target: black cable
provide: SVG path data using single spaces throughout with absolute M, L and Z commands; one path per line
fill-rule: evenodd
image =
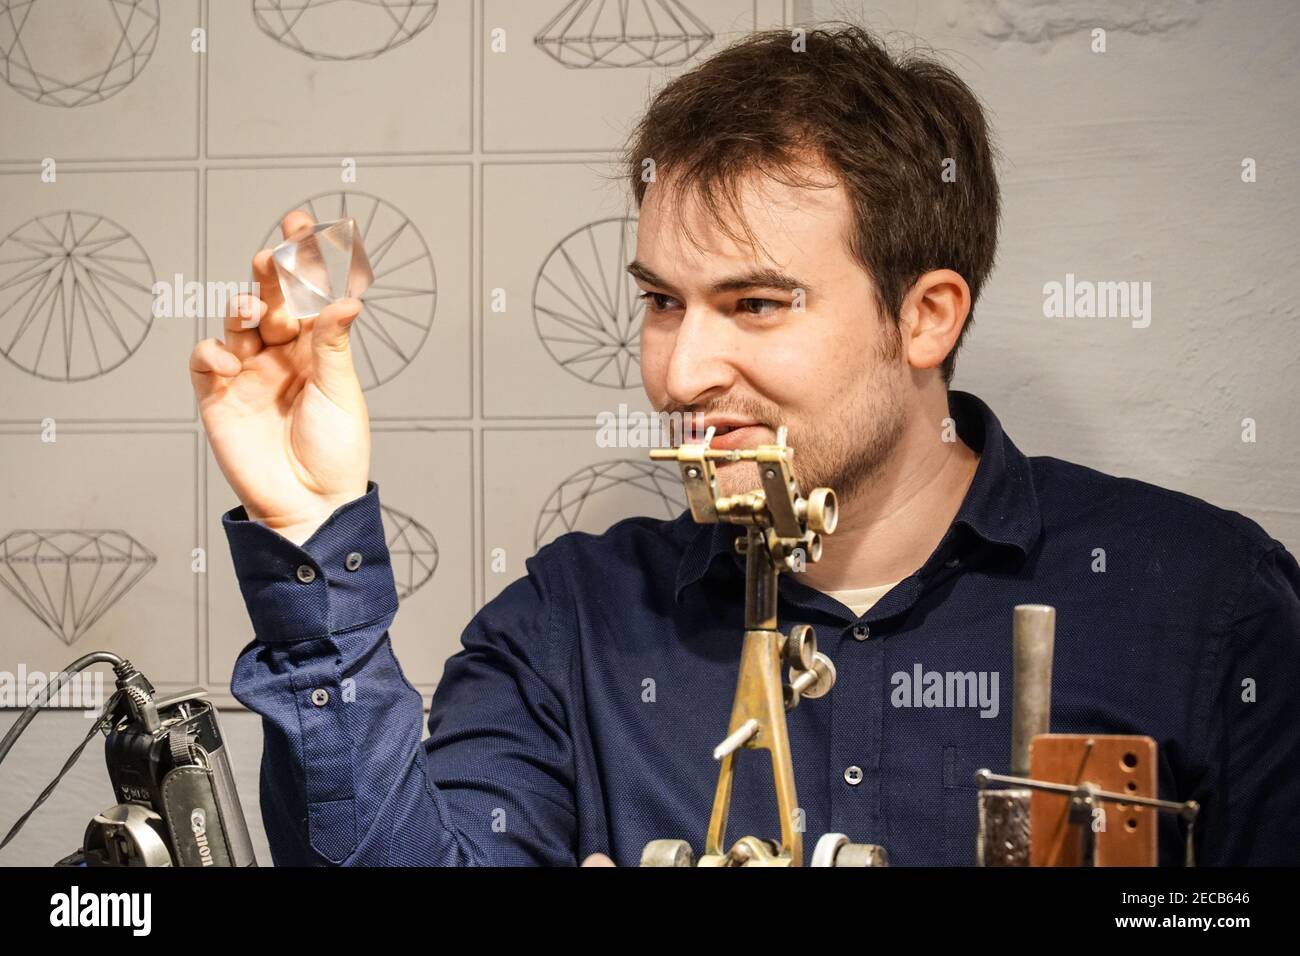
M 79 658 L 47 684 L 39 699 L 29 704 L 7 732 L 0 744 L 0 763 L 4 760 L 18 739 L 37 714 L 72 677 L 92 664 L 105 663 L 112 665 L 118 677 L 119 689 L 111 696 L 84 739 L 73 752 L 55 778 L 44 790 L 33 805 L 19 819 L 0 843 L 0 851 L 8 844 L 34 812 L 42 805 L 80 756 L 92 737 L 99 731 L 111 714 L 124 693 L 121 687 L 125 680 L 136 673 L 130 662 L 111 652 L 96 651 Z
M 119 699 L 123 695 L 121 690 L 114 692 L 87 734 L 70 756 L 56 776 L 42 792 L 34 803 L 15 823 L 0 843 L 0 850 L 4 849 L 31 816 L 46 800 L 76 762 L 90 741 L 110 717 Z
M 38 700 L 29 705 L 10 728 L 0 743 L 0 762 L 1 764 L 18 738 L 34 718 L 41 707 L 45 706 L 55 693 L 74 676 L 82 670 L 94 663 L 109 663 L 122 676 L 120 669 L 130 668 L 130 664 L 118 655 L 105 651 L 97 651 L 79 658 L 65 670 L 56 675 L 56 679 L 47 684 L 43 694 L 44 699 Z

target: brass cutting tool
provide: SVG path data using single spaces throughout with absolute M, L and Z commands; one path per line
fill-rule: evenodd
M 786 428 L 779 428 L 776 442 L 751 449 L 711 449 L 714 428 L 709 428 L 701 443 L 685 443 L 674 449 L 651 449 L 651 459 L 678 461 L 691 514 L 697 523 L 729 522 L 746 526 L 746 535 L 736 540 L 737 550 L 746 557 L 745 630 L 734 701 L 727 734 L 713 754 L 722 763 L 700 866 L 803 866 L 803 834 L 785 714 L 805 698 L 818 698 L 829 692 L 837 677 L 830 657 L 817 650 L 813 629 L 805 624 L 795 625 L 788 636 L 777 629 L 778 577 L 784 571 L 797 571 L 820 559 L 823 535 L 835 531 L 838 503 L 832 489 L 819 487 L 803 498 L 792 470 L 793 449 L 786 445 Z M 734 761 L 742 749 L 766 749 L 770 752 L 781 830 L 778 841 L 746 835 L 725 849 L 725 835 L 732 796 Z M 843 834 L 826 834 L 819 840 L 813 855 L 813 866 L 874 866 L 887 864 L 887 853 L 880 846 L 851 843 Z M 719 497 L 715 462 L 754 461 L 758 467 L 761 489 Z M 692 847 L 684 840 L 662 839 L 649 842 L 642 855 L 642 866 L 697 866 Z M 789 667 L 789 683 L 782 683 L 781 665 Z

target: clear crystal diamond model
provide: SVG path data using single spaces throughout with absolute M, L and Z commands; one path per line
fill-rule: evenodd
M 349 218 L 315 224 L 298 231 L 273 250 L 273 259 L 288 312 L 297 319 L 318 315 L 325 306 L 339 298 L 360 297 L 375 278 L 355 219 Z
M 121 530 L 18 530 L 0 539 L 0 583 L 17 597 L 43 623 L 67 645 L 74 643 L 155 565 L 157 557 Z

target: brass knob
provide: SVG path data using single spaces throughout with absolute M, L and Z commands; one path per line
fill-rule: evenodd
M 813 666 L 816 653 L 816 640 L 813 628 L 807 624 L 797 624 L 792 627 L 788 637 L 784 643 L 783 652 L 786 662 L 792 667 L 799 670 L 810 670 Z
M 836 672 L 832 660 L 823 653 L 816 651 L 811 669 L 807 670 L 794 681 L 794 686 L 801 696 L 813 699 L 820 698 L 830 691 L 836 680 Z
M 649 842 L 644 848 L 640 866 L 645 867 L 690 867 L 694 865 L 694 854 L 690 844 L 683 840 L 669 839 L 658 839 Z
M 838 509 L 836 496 L 831 488 L 819 487 L 812 490 L 808 498 L 806 510 L 809 529 L 815 532 L 830 534 L 834 532 L 838 519 Z

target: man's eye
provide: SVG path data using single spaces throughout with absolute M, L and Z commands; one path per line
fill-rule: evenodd
M 738 305 L 741 311 L 761 315 L 771 314 L 784 307 L 784 303 L 774 300 L 758 298 L 746 298 L 739 301 Z
M 638 296 L 639 299 L 646 303 L 646 307 L 651 311 L 660 312 L 667 311 L 674 307 L 671 303 L 677 302 L 672 297 L 661 293 L 643 291 Z

